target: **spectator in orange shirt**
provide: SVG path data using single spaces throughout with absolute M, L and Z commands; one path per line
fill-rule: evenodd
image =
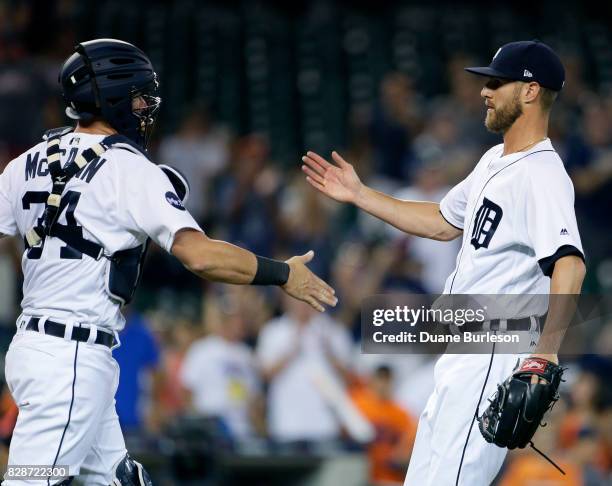
M 543 485 L 550 486 L 583 486 L 582 474 L 579 468 L 572 464 L 566 463 L 559 464 L 564 470 L 567 475 L 563 475 L 549 464 L 543 459 L 534 455 L 525 453 L 521 455 L 511 463 L 502 481 L 498 486 L 539 486 Z
M 3 466 L 7 464 L 8 458 L 8 449 L 17 418 L 18 412 L 18 408 L 13 400 L 8 388 L 7 385 L 2 385 L 0 393 L 0 464 Z
M 351 397 L 358 408 L 376 429 L 376 437 L 368 448 L 368 454 L 370 465 L 370 483 L 380 486 L 403 483 L 415 438 L 417 421 L 392 400 L 393 377 L 391 369 L 385 365 L 376 369 L 369 381 L 368 386 L 354 389 L 351 393 Z
M 565 402 L 559 402 L 549 413 L 546 417 L 547 426 L 539 428 L 534 437 L 534 442 L 539 450 L 543 451 L 560 467 L 564 470 L 566 474 L 562 474 L 544 459 L 528 448 L 512 450 L 509 456 L 510 463 L 503 475 L 499 486 L 584 486 L 582 471 L 579 463 L 567 453 L 559 450 L 557 442 L 560 424 L 565 411 Z
M 198 326 L 186 318 L 181 318 L 167 326 L 164 347 L 162 351 L 162 368 L 164 377 L 162 385 L 156 398 L 159 402 L 162 418 L 162 422 L 166 422 L 172 418 L 185 412 L 188 408 L 187 394 L 181 385 L 180 376 L 180 371 L 186 354 L 191 345 L 200 334 Z
M 603 486 L 611 484 L 604 474 L 591 466 L 592 458 L 598 447 L 595 434 L 586 434 L 567 452 L 552 451 L 551 456 L 555 462 L 567 473 L 563 475 L 549 464 L 542 458 L 527 450 L 518 452 L 511 463 L 498 486 Z M 545 451 L 550 452 L 547 446 Z M 538 443 L 539 447 L 543 444 Z
M 612 363 L 604 357 L 594 355 L 581 359 L 581 369 L 572 386 L 570 393 L 570 410 L 564 417 L 561 423 L 559 438 L 559 444 L 562 449 L 567 450 L 571 449 L 578 444 L 581 438 L 593 431 L 598 446 L 590 458 L 589 463 L 603 472 L 609 471 L 612 467 L 612 445 L 606 439 L 606 427 L 603 423 L 606 413 L 612 406 L 612 386 L 607 378 L 612 373 Z
M 584 432 L 570 449 L 562 449 L 559 443 L 559 433 L 566 410 L 564 401 L 560 401 L 549 413 L 546 417 L 547 426 L 539 428 L 534 437 L 534 442 L 539 449 L 544 452 L 560 467 L 566 472 L 564 476 L 544 459 L 529 449 L 517 450 L 513 451 L 509 457 L 510 463 L 497 486 L 602 486 L 610 484 L 602 474 L 592 467 L 593 458 L 599 448 L 598 436 L 594 430 Z

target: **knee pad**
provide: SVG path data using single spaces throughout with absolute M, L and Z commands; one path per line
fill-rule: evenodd
M 148 474 L 142 465 L 138 462 L 134 460 L 127 454 L 115 467 L 113 479 L 110 486 L 152 486 L 152 482 Z

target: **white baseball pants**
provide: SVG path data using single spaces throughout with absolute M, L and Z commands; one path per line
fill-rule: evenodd
M 54 465 L 69 466 L 69 473 L 88 485 L 108 486 L 111 482 L 115 466 L 127 453 L 115 408 L 114 398 L 119 378 L 119 367 L 107 346 L 74 341 L 18 329 L 6 356 L 6 380 L 13 397 L 19 408 L 19 414 L 10 446 L 9 465 Z M 13 486 L 53 485 L 57 481 L 44 479 L 33 481 L 11 480 L 4 481 L 2 485 Z
M 515 354 L 495 354 L 482 398 L 479 400 L 491 358 L 491 354 L 444 354 L 438 361 L 434 370 L 434 389 L 420 418 L 414 447 L 404 486 L 489 486 L 502 466 L 507 450 L 486 442 L 480 432 L 474 417 L 477 405 L 481 414 L 488 404 L 487 399 L 495 393 L 498 384 L 510 376 L 519 356 Z

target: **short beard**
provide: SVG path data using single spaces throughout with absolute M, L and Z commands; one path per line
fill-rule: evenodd
M 523 113 L 522 107 L 520 101 L 520 88 L 517 88 L 514 93 L 514 96 L 510 104 L 506 107 L 498 109 L 494 109 L 493 112 L 488 112 L 485 121 L 485 125 L 488 130 L 493 133 L 505 133 Z

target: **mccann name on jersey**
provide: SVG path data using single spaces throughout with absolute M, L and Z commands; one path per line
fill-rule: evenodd
M 46 158 L 41 157 L 41 152 L 36 152 L 26 154 L 26 158 L 24 167 L 25 171 L 25 181 L 39 177 L 49 178 L 49 171 Z M 101 167 L 106 163 L 106 159 L 102 157 L 92 161 L 83 169 L 74 177 L 89 183 L 98 172 Z M 73 162 L 79 151 L 79 147 L 72 147 L 68 153 L 68 157 L 64 158 L 67 151 L 66 149 L 61 150 L 62 158 L 68 163 Z

